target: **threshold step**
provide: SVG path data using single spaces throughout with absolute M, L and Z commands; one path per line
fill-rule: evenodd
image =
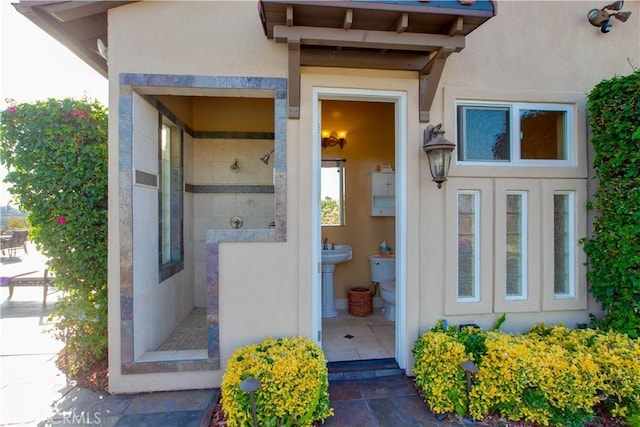
M 378 359 L 350 361 L 330 362 L 327 364 L 329 381 L 341 381 L 376 378 L 400 375 L 404 375 L 405 371 L 399 367 L 396 361 L 392 357 L 387 359 Z

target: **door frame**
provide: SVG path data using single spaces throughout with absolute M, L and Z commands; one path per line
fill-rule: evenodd
M 311 279 L 312 287 L 311 309 L 313 338 L 318 345 L 322 345 L 322 327 L 321 304 L 322 295 L 321 270 L 320 180 L 321 160 L 321 100 L 337 100 L 371 102 L 385 102 L 394 104 L 395 136 L 395 157 L 396 169 L 395 177 L 396 199 L 395 213 L 396 249 L 396 311 L 395 334 L 395 358 L 401 370 L 407 368 L 407 303 L 406 299 L 407 267 L 407 148 L 408 104 L 406 92 L 396 91 L 344 88 L 314 87 L 312 95 L 312 194 L 313 194 L 311 211 L 312 229 L 310 252 L 313 266 Z

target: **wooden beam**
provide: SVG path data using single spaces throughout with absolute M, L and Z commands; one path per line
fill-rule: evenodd
M 353 10 L 351 9 L 346 9 L 343 24 L 343 29 L 348 31 L 351 27 L 353 23 Z
M 366 69 L 378 69 L 412 71 L 420 71 L 425 67 L 429 60 L 429 54 L 419 53 L 367 51 L 349 51 L 333 49 L 303 49 L 301 51 L 300 66 L 336 67 Z
M 448 33 L 451 36 L 455 36 L 463 33 L 464 23 L 464 19 L 462 16 L 458 16 L 454 21 L 451 26 Z
M 402 13 L 402 14 L 398 19 L 395 26 L 396 30 L 395 29 L 396 33 L 401 33 L 405 31 L 408 27 L 408 13 Z
M 398 33 L 387 31 L 354 30 L 344 31 L 344 29 L 294 26 L 290 27 L 276 25 L 273 30 L 275 42 L 286 43 L 291 39 L 299 39 L 302 45 L 333 46 L 376 49 L 400 50 L 422 52 L 429 52 L 441 49 L 460 51 L 464 48 L 465 42 L 464 36 L 452 36 L 433 34 L 409 33 Z
M 292 27 L 293 25 L 293 6 L 289 5 L 288 5 L 286 9 L 286 24 L 288 27 Z
M 299 119 L 300 115 L 300 41 L 295 39 L 288 42 L 288 92 L 288 117 L 291 119 Z
M 419 120 L 424 123 L 430 121 L 430 109 L 432 105 L 440 79 L 442 75 L 447 58 L 454 51 L 443 49 L 433 55 L 428 63 L 419 73 Z

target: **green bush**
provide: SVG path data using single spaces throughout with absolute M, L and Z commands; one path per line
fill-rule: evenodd
M 573 330 L 561 326 L 551 327 L 537 325 L 527 334 L 515 335 L 474 330 L 473 336 L 484 336 L 483 344 L 486 350 L 479 359 L 460 342 L 461 337 L 468 336 L 468 332 L 457 332 L 452 328 L 435 328 L 418 339 L 414 347 L 416 384 L 424 393 L 425 399 L 435 413 L 456 412 L 463 416 L 466 403 L 466 377 L 460 364 L 473 359 L 480 370 L 474 376 L 469 402 L 470 414 L 476 419 L 482 419 L 490 414 L 497 414 L 510 420 L 558 426 L 581 426 L 601 410 L 630 423 L 640 418 L 640 341 L 619 333 L 598 331 L 590 329 Z
M 29 238 L 51 262 L 50 270 L 55 274 L 55 285 L 64 295 L 53 313 L 60 318 L 55 327 L 65 345 L 57 364 L 70 376 L 82 375 L 96 364 L 106 361 L 107 333 L 107 111 L 97 102 L 68 99 L 60 100 L 50 99 L 33 103 L 13 104 L 0 113 L 0 161 L 8 170 L 5 182 L 11 183 L 10 191 L 22 211 L 28 212 Z
M 594 205 L 590 206 L 596 210 L 593 238 L 585 240 L 584 249 L 589 258 L 588 278 L 590 283 L 590 291 L 606 312 L 597 326 L 626 333 L 632 337 L 640 337 L 640 225 L 640 69 L 631 74 L 600 82 L 588 95 L 589 124 L 593 132 L 591 141 L 595 153 L 593 164 L 598 183 Z
M 229 427 L 242 426 L 253 426 L 253 421 L 249 395 L 240 389 L 240 385 L 248 376 L 260 380 L 260 387 L 255 393 L 255 402 L 258 421 L 258 425 L 266 427 L 274 426 L 310 426 L 316 421 L 321 421 L 334 414 L 329 405 L 327 363 L 321 348 L 311 341 L 300 337 L 275 339 L 266 338 L 263 342 L 237 349 L 229 359 L 221 384 L 222 404 Z

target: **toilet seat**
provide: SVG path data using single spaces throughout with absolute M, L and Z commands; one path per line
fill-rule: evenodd
M 387 281 L 380 283 L 380 288 L 385 291 L 395 293 L 396 288 L 396 284 L 395 281 Z

